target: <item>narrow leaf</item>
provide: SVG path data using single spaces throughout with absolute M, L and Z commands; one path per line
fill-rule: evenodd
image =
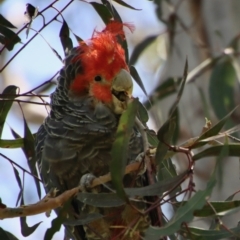
M 129 65 L 134 65 L 137 61 L 140 56 L 143 52 L 151 43 L 155 41 L 155 40 L 158 36 L 159 35 L 154 35 L 149 37 L 148 37 L 145 39 L 140 43 L 136 45 L 133 51 L 129 61 Z
M 230 229 L 226 229 L 210 230 L 198 228 L 189 227 L 185 230 L 184 228 L 184 236 L 187 237 L 192 240 L 209 240 L 226 239 L 230 239 L 230 238 L 235 236 L 236 238 L 235 234 L 238 234 L 240 238 L 240 227 L 238 227 Z
M 0 36 L 1 34 L 5 37 L 4 38 L 0 38 L 1 43 L 6 46 L 6 47 L 9 51 L 13 49 L 14 45 L 19 42 L 21 42 L 21 40 L 18 35 L 8 28 L 4 26 L 0 25 Z
M 16 168 L 12 165 L 14 172 L 15 177 L 18 184 L 20 190 L 18 196 L 16 203 L 16 207 L 18 204 L 18 203 L 22 197 L 23 192 L 23 188 L 22 183 L 20 178 L 19 173 Z
M 18 240 L 13 234 L 7 231 L 6 231 L 0 227 L 0 239 L 5 240 Z
M 111 174 L 112 182 L 117 192 L 118 196 L 126 201 L 127 201 L 127 197 L 124 191 L 123 186 L 122 180 L 126 164 L 127 164 L 128 144 L 131 136 L 132 130 L 135 120 L 136 115 L 137 113 L 138 99 L 134 99 L 128 106 L 126 111 L 122 114 L 120 119 L 116 134 L 116 139 L 113 144 L 111 154 L 112 158 L 110 166 L 110 170 Z
M 10 109 L 12 105 L 13 101 L 6 101 L 2 100 L 4 101 L 0 101 L 0 139 L 2 134 L 2 133 L 5 121 L 5 120 Z M 2 93 L 2 95 L 6 95 L 5 94 L 10 96 L 11 95 L 15 95 L 18 88 L 19 87 L 17 87 L 13 85 L 10 85 L 6 87 Z M 14 99 L 14 97 L 9 97 L 9 99 Z
M 24 118 L 24 148 L 22 148 L 23 151 L 26 157 L 29 168 L 31 172 L 34 176 L 38 176 L 36 165 L 35 147 L 34 142 L 34 138 L 30 130 L 26 121 L 25 116 Z M 41 190 L 39 181 L 34 177 L 33 177 L 36 186 L 39 199 L 41 199 Z
M 238 106 L 236 107 L 229 113 L 224 117 L 215 125 L 211 128 L 205 132 L 195 141 L 191 147 L 191 148 L 195 148 L 203 145 L 207 143 L 201 142 L 202 143 L 198 143 L 202 140 L 216 135 L 217 135 L 225 124 L 226 122 L 233 113 L 238 107 Z
M 153 196 L 161 196 L 162 194 L 175 186 L 180 184 L 187 176 L 188 172 L 184 172 L 184 173 L 170 179 L 163 181 L 154 183 L 154 184 L 145 187 L 133 188 L 124 188 L 124 189 L 126 193 L 129 198 L 135 198 L 136 196 L 140 197 Z M 115 207 L 123 205 L 125 202 L 119 198 L 116 194 L 117 193 L 103 193 L 99 194 L 91 193 L 79 193 L 77 196 L 78 200 L 79 200 L 84 203 L 90 205 L 97 207 Z
M 108 9 L 107 7 L 102 4 L 101 4 L 94 2 L 90 2 L 90 3 L 101 18 L 106 25 L 109 23 L 110 19 L 112 19 L 112 17 L 113 17 L 111 13 Z
M 140 120 L 142 123 L 146 124 L 149 119 L 148 113 L 146 109 L 142 104 L 141 102 L 138 102 L 138 107 L 137 116 Z
M 180 88 L 178 92 L 177 97 L 171 108 L 170 118 L 172 115 L 176 110 L 182 96 L 186 81 L 187 77 L 188 69 L 188 63 L 187 59 L 186 59 L 183 75 L 182 81 L 180 87 Z
M 89 213 L 87 214 L 82 214 L 75 220 L 70 220 L 63 222 L 65 226 L 66 225 L 71 226 L 84 225 L 96 220 L 99 219 L 104 218 L 102 217 L 104 216 L 99 213 Z M 99 194 L 100 195 L 103 193 Z
M 32 234 L 36 229 L 42 222 L 40 222 L 30 227 L 28 225 L 26 221 L 26 217 L 20 217 L 21 232 L 24 237 L 26 237 Z M 24 205 L 24 201 L 23 196 L 21 200 L 21 205 Z
M 77 35 L 73 33 L 77 41 L 80 42 L 84 40 Z
M 155 131 L 147 129 L 147 131 L 146 129 L 149 144 L 153 147 L 157 147 L 159 140 L 158 142 L 157 136 L 155 132 Z
M 144 104 L 147 109 L 150 109 L 151 107 L 152 106 L 148 103 L 151 102 L 151 103 L 155 103 L 156 101 L 160 101 L 160 100 L 165 98 L 168 96 L 177 92 L 178 87 L 181 83 L 181 78 L 169 78 L 166 80 L 157 87 L 153 92 L 149 98 L 149 102 L 148 102 L 146 102 Z
M 160 170 L 158 172 L 158 179 L 159 181 L 163 181 L 168 180 L 173 178 L 178 175 L 177 174 L 175 166 L 172 162 L 173 161 L 169 158 L 164 161 L 162 161 L 160 166 L 159 167 Z
M 16 28 L 14 25 L 5 18 L 4 18 L 2 14 L 0 14 L 0 25 L 4 26 L 8 28 Z
M 240 210 L 240 200 L 237 200 L 233 201 L 220 201 L 216 202 L 212 201 L 209 203 L 212 205 L 206 204 L 205 204 L 201 210 L 198 210 L 194 211 L 194 216 L 197 217 L 206 217 L 221 216 L 225 216 L 232 213 L 236 212 Z M 179 207 L 182 205 L 184 205 L 188 202 L 184 201 L 182 203 L 178 202 L 174 203 L 174 205 Z
M 160 0 L 153 0 L 153 1 L 156 6 L 156 11 L 155 9 L 156 13 L 156 14 L 158 18 L 160 21 L 160 22 L 164 22 L 162 18 L 162 2 L 164 1 Z
M 51 240 L 53 237 L 55 233 L 59 231 L 64 221 L 65 222 L 67 218 L 66 216 L 67 212 L 67 211 L 69 208 L 71 200 L 68 200 L 63 206 L 58 213 L 58 216 L 54 219 L 53 219 L 51 223 L 51 227 L 47 229 L 44 236 L 44 240 Z
M 207 186 L 205 190 L 201 190 L 196 193 L 185 205 L 177 209 L 176 213 L 173 217 L 165 226 L 161 227 L 150 227 L 146 232 L 146 239 L 153 240 L 159 240 L 160 237 L 166 236 L 178 232 L 183 222 L 190 222 L 193 218 L 193 212 L 198 209 L 201 209 L 204 205 L 206 201 L 206 197 L 209 197 L 214 186 L 216 182 L 215 177 L 212 177 Z
M 132 76 L 136 82 L 142 90 L 144 93 L 147 98 L 148 96 L 146 90 L 142 81 L 135 67 L 134 66 L 130 66 L 130 72 Z
M 21 138 L 19 139 L 9 139 L 11 140 L 0 139 L 0 148 L 18 148 L 23 147 L 23 139 Z
M 117 21 L 122 23 L 122 20 L 119 14 L 113 5 L 107 0 L 101 0 L 102 2 L 107 8 L 111 14 L 113 19 Z M 126 39 L 123 40 L 119 38 L 119 42 L 123 48 L 125 52 L 125 59 L 128 65 L 129 61 L 129 58 L 128 47 Z
M 86 204 L 97 207 L 105 207 L 103 208 L 112 207 L 117 207 L 122 205 L 125 203 L 122 199 L 118 197 L 116 193 L 104 193 L 98 194 L 83 192 L 82 192 L 77 195 L 77 199 L 83 203 Z
M 161 163 L 166 157 L 167 151 L 168 153 L 169 146 L 171 142 L 175 128 L 176 125 L 175 120 L 177 119 L 173 118 L 169 118 L 162 126 L 159 130 L 157 134 L 157 135 L 159 142 L 157 148 L 156 157 L 156 165 L 160 165 Z
M 133 7 L 121 0 L 114 0 L 114 1 L 123 6 L 129 8 L 133 10 L 140 10 L 142 9 L 137 9 Z
M 209 89 L 210 102 L 216 115 L 219 119 L 223 118 L 230 110 L 234 108 L 235 104 L 234 95 L 234 89 L 236 77 L 236 73 L 234 68 L 230 59 L 223 59 L 223 61 L 218 62 L 214 67 L 210 78 Z M 232 128 L 233 123 L 227 126 Z M 217 85 L 217 89 L 216 91 L 216 87 Z
M 225 145 L 219 145 L 217 146 L 213 146 L 204 150 L 201 152 L 194 155 L 192 159 L 195 161 L 201 159 L 205 157 L 214 156 L 219 156 L 220 152 L 223 150 L 224 146 Z M 229 144 L 228 147 L 228 156 L 239 157 L 240 155 L 240 144 Z
M 46 230 L 48 231 L 46 231 L 44 236 L 44 240 L 51 240 L 53 237 L 55 233 L 59 231 L 61 227 L 63 222 L 64 222 L 64 218 L 59 216 L 56 217 L 56 218 L 52 220 L 51 225 L 51 227 Z
M 73 48 L 73 44 L 71 38 L 69 36 L 69 29 L 67 24 L 65 20 L 64 19 L 63 23 L 62 27 L 61 27 L 59 35 L 63 49 L 66 57 L 67 54 L 68 56 L 69 51 Z M 55 52 L 57 53 L 56 50 Z

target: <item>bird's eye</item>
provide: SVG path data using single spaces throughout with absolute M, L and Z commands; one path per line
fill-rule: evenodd
M 98 75 L 96 76 L 95 76 L 94 80 L 99 82 L 100 81 L 102 80 L 102 77 Z

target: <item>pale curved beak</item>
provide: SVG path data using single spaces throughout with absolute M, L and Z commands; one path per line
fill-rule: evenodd
M 132 78 L 129 72 L 122 68 L 113 81 L 112 86 L 112 93 L 118 100 L 122 102 L 127 101 L 127 99 L 131 98 L 133 89 L 133 83 Z

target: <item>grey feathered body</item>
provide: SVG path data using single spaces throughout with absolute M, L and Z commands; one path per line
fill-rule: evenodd
M 40 172 L 46 191 L 47 192 L 54 188 L 59 190 L 59 194 L 78 185 L 82 176 L 87 173 L 91 173 L 97 177 L 108 173 L 111 159 L 110 153 L 115 134 L 120 116 L 115 114 L 109 107 L 100 102 L 96 103 L 95 99 L 87 95 L 77 96 L 71 93 L 69 87 L 77 74 L 84 74 L 80 61 L 71 61 L 79 50 L 73 49 L 65 61 L 65 66 L 60 72 L 58 79 L 58 85 L 54 93 L 51 94 L 51 112 L 39 129 L 36 139 L 36 154 Z M 128 162 L 134 161 L 135 159 L 143 150 L 141 137 L 135 127 L 133 131 L 129 146 L 128 158 Z M 82 226 L 78 226 L 74 233 L 75 239 L 85 239 L 85 231 Z M 76 206 L 82 206 L 73 203 L 72 212 L 77 211 L 81 215 L 81 209 L 76 210 Z M 98 239 L 97 237 L 91 239 Z

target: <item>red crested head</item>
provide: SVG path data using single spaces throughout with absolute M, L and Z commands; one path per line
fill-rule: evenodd
M 129 71 L 125 58 L 125 53 L 123 48 L 118 42 L 118 37 L 124 39 L 125 35 L 123 29 L 124 26 L 128 28 L 132 31 L 134 27 L 130 24 L 117 22 L 118 21 L 113 21 L 108 24 L 104 30 L 100 32 L 94 31 L 92 38 L 88 41 L 79 43 L 79 54 L 72 60 L 75 61 L 80 60 L 83 69 L 83 73 L 77 75 L 70 87 L 73 92 L 77 94 L 81 94 L 87 92 L 91 95 L 95 97 L 99 100 L 105 102 L 112 102 L 111 85 L 112 81 L 122 68 Z

